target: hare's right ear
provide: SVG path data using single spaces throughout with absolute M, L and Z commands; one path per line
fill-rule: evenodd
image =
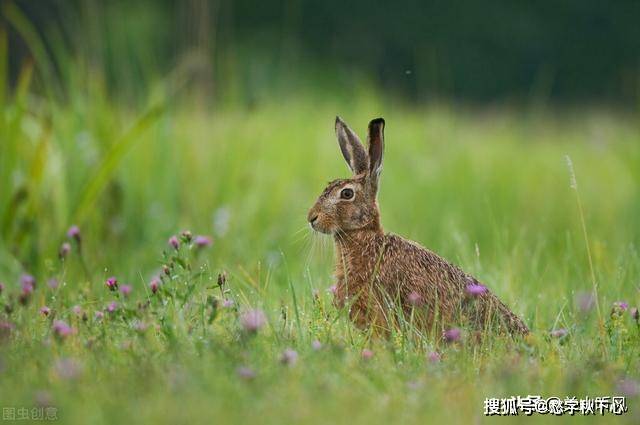
M 349 167 L 355 176 L 367 172 L 369 167 L 369 157 L 358 137 L 346 124 L 340 117 L 336 117 L 335 126 L 336 133 L 342 153 Z

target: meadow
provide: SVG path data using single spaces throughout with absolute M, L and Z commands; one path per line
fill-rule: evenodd
M 99 81 L 83 80 L 63 100 L 47 95 L 46 84 L 33 89 L 33 65 L 26 63 L 13 89 L 0 93 L 2 116 L 0 151 L 0 302 L 0 398 L 3 409 L 53 407 L 62 423 L 442 423 L 483 423 L 484 398 L 535 395 L 565 397 L 627 395 L 628 412 L 621 416 L 573 417 L 569 421 L 638 423 L 640 419 L 640 332 L 636 307 L 640 306 L 640 144 L 637 114 L 603 108 L 503 107 L 436 103 L 419 106 L 379 93 L 368 84 L 345 93 L 294 92 L 282 99 L 263 99 L 251 105 L 203 105 L 175 96 L 177 88 L 164 80 L 141 102 L 132 104 L 115 99 Z M 478 345 L 464 329 L 460 341 L 447 342 L 439 335 L 423 336 L 409 326 L 382 338 L 357 329 L 332 304 L 332 240 L 310 232 L 305 214 L 329 179 L 349 176 L 332 129 L 336 113 L 362 134 L 369 119 L 383 115 L 387 121 L 385 162 L 379 199 L 384 229 L 418 241 L 476 276 L 526 320 L 533 333 L 523 340 L 491 335 Z M 525 421 L 537 424 L 569 419 L 535 415 Z M 503 420 L 523 422 L 522 416 Z

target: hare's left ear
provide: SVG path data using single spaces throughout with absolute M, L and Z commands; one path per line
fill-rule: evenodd
M 382 168 L 384 151 L 384 132 L 385 122 L 383 118 L 376 118 L 369 123 L 368 130 L 368 137 L 367 137 L 369 152 L 368 151 L 369 161 L 369 172 L 370 180 L 374 187 L 374 190 L 377 191 L 378 182 Z

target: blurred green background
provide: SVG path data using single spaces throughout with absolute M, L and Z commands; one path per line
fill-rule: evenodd
M 306 423 L 420 423 L 444 421 L 481 423 L 483 397 L 533 394 L 571 396 L 618 394 L 624 381 L 631 412 L 621 419 L 638 424 L 640 327 L 626 311 L 610 315 L 614 300 L 639 306 L 640 264 L 640 1 L 423 2 L 260 1 L 70 1 L 0 0 L 0 281 L 4 283 L 0 321 L 16 337 L 0 341 L 0 390 L 7 405 L 32 405 L 36 389 L 50 390 L 64 421 L 78 423 L 151 422 L 187 423 L 223 418 L 229 422 Z M 505 338 L 487 339 L 487 345 L 444 345 L 438 337 L 415 340 L 404 334 L 382 341 L 358 332 L 331 307 L 332 240 L 309 232 L 305 215 L 328 180 L 349 175 L 334 136 L 334 118 L 338 113 L 361 135 L 371 118 L 386 118 L 386 148 L 380 200 L 384 229 L 415 239 L 475 275 L 528 322 L 534 333 L 529 341 L 513 347 Z M 214 237 L 213 246 L 198 255 L 202 276 L 184 283 L 198 286 L 188 304 L 149 295 L 148 282 L 160 269 L 168 238 L 184 229 Z M 238 329 L 237 310 L 225 310 L 214 324 L 204 322 L 201 310 L 217 292 L 206 285 L 222 270 L 229 272 L 229 295 L 241 310 L 260 305 L 270 319 L 270 328 L 251 340 Z M 136 313 L 151 329 L 145 334 L 116 314 L 102 321 L 93 319 L 115 295 L 104 289 L 104 278 L 112 275 L 134 287 L 129 307 L 150 298 L 154 308 Z M 79 331 L 64 341 L 52 341 L 51 320 L 38 312 L 44 304 Z M 64 262 L 57 257 L 69 227 L 77 223 L 82 233 L 82 257 L 75 248 Z M 29 305 L 19 306 L 20 274 L 33 273 L 39 285 Z M 53 365 L 65 356 L 83 365 L 85 373 L 71 379 L 60 377 Z M 284 369 L 277 357 L 286 346 L 298 349 L 303 367 Z M 596 281 L 602 313 L 580 303 Z M 237 376 L 236 367 L 247 365 L 256 370 L 257 380 L 250 384 Z M 442 353 L 442 364 L 424 366 L 427 353 Z M 371 347 L 376 355 L 370 364 L 360 357 L 362 347 Z M 310 340 L 319 339 L 328 349 L 317 354 L 310 349 Z M 552 329 L 567 329 L 567 338 L 549 338 Z M 90 314 L 87 322 L 72 311 L 75 304 Z M 55 291 L 41 284 L 51 278 L 61 281 Z
M 42 41 L 42 54 L 52 58 L 48 71 L 64 92 L 85 72 L 108 87 L 110 94 L 135 99 L 146 92 L 155 80 L 182 66 L 193 65 L 194 89 L 209 101 L 227 101 L 249 106 L 275 96 L 309 90 L 322 93 L 328 89 L 348 95 L 365 82 L 410 101 L 421 102 L 448 99 L 483 102 L 512 101 L 623 103 L 637 106 L 640 86 L 640 29 L 637 23 L 640 7 L 637 1 L 623 0 L 610 3 L 570 0 L 560 1 L 542 0 L 530 4 L 496 0 L 482 3 L 468 0 L 379 2 L 358 0 L 352 1 L 269 0 L 258 2 L 242 0 L 62 1 L 15 1 Z M 16 60 L 32 54 L 30 42 L 17 35 L 10 38 Z M 11 63 L 15 75 L 21 60 Z

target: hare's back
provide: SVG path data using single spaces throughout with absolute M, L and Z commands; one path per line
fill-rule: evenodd
M 394 234 L 388 234 L 385 238 L 385 247 L 381 271 L 402 285 L 406 285 L 411 290 L 417 290 L 421 292 L 427 288 L 424 287 L 435 285 L 439 287 L 445 286 L 451 289 L 463 290 L 468 275 L 459 268 L 434 252 L 429 250 L 417 243 Z

